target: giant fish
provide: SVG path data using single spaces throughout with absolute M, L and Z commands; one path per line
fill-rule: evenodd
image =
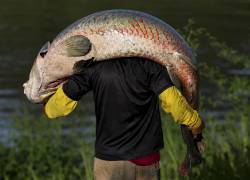
M 30 73 L 29 80 L 24 85 L 24 92 L 29 100 L 35 103 L 40 103 L 49 96 L 54 93 L 59 84 L 63 82 L 68 77 L 74 73 L 74 66 L 77 62 L 92 59 L 96 61 L 108 60 L 113 58 L 134 56 L 147 58 L 165 66 L 174 84 L 181 89 L 188 101 L 193 107 L 197 107 L 198 85 L 198 81 L 195 56 L 190 47 L 174 28 L 158 18 L 145 13 L 129 10 L 109 10 L 98 12 L 85 17 L 77 21 L 61 32 L 51 43 L 47 42 L 41 49 L 37 56 Z
M 56 91 L 57 87 L 66 80 L 71 75 L 77 71 L 76 65 L 82 62 L 90 60 L 97 61 L 109 60 L 114 58 L 125 57 L 142 57 L 156 62 L 166 67 L 169 75 L 175 86 L 179 88 L 190 104 L 193 108 L 197 109 L 198 103 L 198 77 L 195 57 L 191 48 L 176 30 L 162 20 L 153 16 L 142 12 L 130 10 L 108 10 L 106 11 L 98 12 L 82 18 L 71 25 L 64 30 L 51 42 L 47 42 L 41 49 L 37 56 L 30 73 L 29 80 L 24 85 L 24 92 L 29 100 L 35 103 L 41 103 L 52 94 Z

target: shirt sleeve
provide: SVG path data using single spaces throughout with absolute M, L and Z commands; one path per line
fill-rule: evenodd
M 82 73 L 78 74 L 75 74 L 69 77 L 68 81 L 61 86 L 57 89 L 56 93 L 51 96 L 48 101 L 45 105 L 44 110 L 45 108 L 45 113 L 50 119 L 68 115 L 69 114 L 74 110 L 77 104 L 77 101 L 85 94 L 89 91 L 91 90 L 90 75 L 89 71 L 86 68 L 86 71 Z
M 156 94 L 158 95 L 166 89 L 172 86 L 173 86 L 173 84 L 171 80 L 165 67 L 161 65 L 154 62 L 149 61 L 145 63 L 147 63 L 147 67 L 146 68 L 148 72 L 148 76 L 149 84 L 150 89 Z
M 63 86 L 63 90 L 66 95 L 73 100 L 78 101 L 82 98 L 81 97 L 91 90 L 92 86 L 91 85 L 91 79 L 90 81 L 91 76 L 90 76 L 89 72 L 85 72 L 80 74 L 75 74 L 71 76 L 68 80 Z
M 199 116 L 198 112 L 191 107 L 188 103 L 185 98 L 175 86 L 173 86 L 163 91 L 159 96 L 159 97 L 161 101 L 161 106 L 165 112 L 169 112 L 177 123 L 183 124 L 188 126 L 190 129 L 199 128 L 202 123 L 201 119 Z

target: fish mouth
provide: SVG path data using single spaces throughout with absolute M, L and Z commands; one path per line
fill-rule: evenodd
M 47 89 L 53 88 L 57 88 L 62 84 L 68 80 L 68 77 L 63 77 L 65 78 L 58 79 L 47 84 L 46 89 L 49 88 Z
M 55 93 L 60 86 L 65 83 L 68 79 L 68 77 L 63 77 L 65 78 L 58 79 L 54 81 L 52 81 L 45 86 L 44 90 L 40 92 L 41 96 L 41 97 L 45 98 Z
M 34 89 L 34 86 L 32 82 L 30 81 L 25 82 L 23 85 L 24 90 L 24 94 L 27 96 L 28 100 L 32 102 L 33 103 L 38 104 L 43 103 L 47 101 L 49 97 L 55 93 L 59 87 L 60 86 L 68 80 L 68 77 L 64 78 L 58 79 L 54 81 L 52 81 L 45 86 L 42 86 L 42 84 L 39 85 L 39 87 Z

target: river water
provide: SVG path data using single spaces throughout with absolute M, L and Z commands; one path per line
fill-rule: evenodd
M 0 135 L 5 136 L 8 132 L 8 127 L 10 127 L 10 122 L 11 116 L 19 107 L 24 106 L 34 109 L 39 112 L 42 108 L 37 105 L 33 105 L 27 101 L 23 94 L 22 84 L 26 81 L 34 59 L 38 51 L 45 41 L 51 40 L 62 30 L 76 20 L 91 13 L 102 10 L 118 8 L 127 9 L 133 9 L 147 12 L 164 20 L 175 28 L 180 29 L 186 24 L 189 18 L 193 18 L 198 27 L 204 27 L 220 41 L 225 41 L 228 45 L 233 47 L 242 52 L 250 53 L 250 0 L 188 0 L 142 0 L 138 1 L 130 0 L 123 1 L 111 0 L 73 0 L 69 1 L 65 0 L 45 0 L 41 1 L 35 0 L 27 0 L 23 1 L 17 0 L 7 0 L 1 1 L 0 12 Z M 91 97 L 86 97 L 86 104 L 93 104 Z M 93 115 L 93 105 L 89 106 L 88 111 Z M 243 70 L 236 73 L 244 74 Z M 249 71 L 244 72 L 249 75 Z

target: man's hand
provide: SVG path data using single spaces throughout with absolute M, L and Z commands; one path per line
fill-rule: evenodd
M 204 140 L 199 141 L 201 142 L 197 142 L 197 146 L 200 153 L 203 154 L 204 153 L 206 148 L 206 144 L 205 144 Z
M 191 130 L 195 141 L 196 141 L 198 149 L 201 154 L 204 153 L 205 149 L 206 148 L 205 143 L 203 139 L 202 133 L 205 127 L 205 124 L 203 120 L 201 124 L 198 128 L 196 128 Z
M 191 129 L 192 133 L 194 137 L 195 138 L 199 133 L 200 135 L 205 127 L 205 125 L 204 121 L 202 121 L 200 126 L 197 128 Z

